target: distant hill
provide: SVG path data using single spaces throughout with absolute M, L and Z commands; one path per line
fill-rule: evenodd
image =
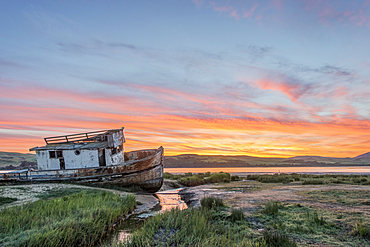
M 12 152 L 4 152 L 0 151 L 0 170 L 7 170 L 22 169 L 30 167 L 36 168 L 37 167 L 36 156 L 35 154 L 27 154 Z
M 186 154 L 174 156 L 164 156 L 164 164 L 165 168 L 177 168 L 216 167 L 271 167 L 278 166 L 282 167 L 297 166 L 305 166 L 309 167 L 320 166 L 357 166 L 366 165 L 370 166 L 370 152 L 351 158 L 339 158 L 316 156 L 299 156 L 288 158 L 264 158 L 249 156 L 234 156 L 212 155 L 206 155 Z M 11 152 L 0 152 L 0 170 L 7 170 L 22 169 L 30 167 L 37 168 L 36 158 L 35 154 L 26 154 Z
M 367 153 L 354 157 L 353 159 L 370 159 L 370 152 L 367 152 Z
M 191 154 L 187 155 L 165 156 L 164 162 L 165 168 L 171 168 L 214 167 L 270 167 L 279 166 L 283 167 L 296 166 L 305 166 L 309 167 L 322 166 L 361 166 L 370 165 L 370 152 L 353 158 L 339 158 L 316 156 L 299 156 L 288 158 L 264 158 L 249 156 L 233 156 L 211 155 L 195 155 Z

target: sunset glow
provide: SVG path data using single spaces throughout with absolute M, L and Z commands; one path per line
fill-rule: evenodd
M 125 127 L 126 151 L 164 146 L 166 155 L 191 154 L 224 155 L 246 155 L 264 157 L 288 157 L 302 155 L 313 155 L 337 157 L 353 157 L 370 151 L 370 12 L 370 0 L 352 2 L 341 0 L 317 1 L 270 0 L 262 1 L 107 1 L 91 2 L 79 1 L 25 2 L 1 1 L 0 57 L 0 150 L 25 153 L 31 147 L 44 145 L 43 137 Z

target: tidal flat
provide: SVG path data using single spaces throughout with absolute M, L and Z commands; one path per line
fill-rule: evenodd
M 151 214 L 140 227 L 131 230 L 122 242 L 109 241 L 109 236 L 117 232 L 120 223 L 130 215 L 149 211 L 160 203 L 157 195 L 132 193 L 111 189 L 61 184 L 51 184 L 12 186 L 0 186 L 0 198 L 14 198 L 3 200 L 3 204 L 0 208 L 0 246 L 77 246 L 370 246 L 370 177 L 365 175 L 315 175 L 293 174 L 255 175 L 242 178 L 225 175 L 213 175 L 212 179 L 207 178 L 212 174 L 188 174 L 172 176 L 166 173 L 165 188 L 170 190 L 172 186 L 183 186 L 182 182 L 191 185 L 200 183 L 201 185 L 183 188 L 176 191 L 187 204 L 187 207 L 175 208 L 167 207 L 165 212 Z M 55 213 L 55 221 L 50 218 Z
M 132 236 L 127 243 L 121 245 L 136 246 L 370 246 L 370 206 L 369 199 L 370 187 L 368 182 L 370 177 L 365 175 L 311 175 L 289 174 L 277 174 L 273 175 L 255 175 L 241 181 L 213 184 L 206 184 L 187 188 L 182 191 L 193 195 L 189 202 L 193 207 L 182 211 L 175 209 L 148 219 L 142 228 L 134 232 Z M 185 175 L 172 177 L 180 181 L 186 181 Z M 186 174 L 194 180 L 196 174 Z

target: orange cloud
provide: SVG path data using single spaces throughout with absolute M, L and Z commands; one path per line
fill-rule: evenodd
M 310 88 L 310 86 L 302 84 L 294 83 L 289 82 L 281 80 L 274 80 L 266 79 L 262 80 L 257 80 L 253 83 L 263 90 L 272 90 L 281 92 L 288 96 L 290 100 L 294 102 L 294 101 L 298 100 L 298 98 L 307 92 Z
M 95 130 L 125 127 L 125 134 L 127 139 L 126 150 L 153 148 L 163 145 L 168 156 L 183 153 L 245 155 L 269 157 L 287 157 L 299 155 L 318 155 L 338 157 L 355 156 L 369 151 L 366 145 L 370 140 L 370 123 L 350 113 L 356 111 L 350 106 L 345 106 L 330 118 L 318 117 L 307 120 L 290 115 L 292 110 L 305 111 L 312 110 L 311 116 L 315 116 L 315 111 L 321 111 L 319 107 L 306 108 L 302 105 L 291 107 L 281 105 L 277 106 L 267 106 L 246 100 L 237 100 L 244 95 L 232 94 L 233 101 L 219 96 L 192 94 L 173 89 L 135 84 L 129 84 L 125 86 L 136 91 L 141 96 L 111 96 L 100 93 L 85 93 L 63 90 L 55 90 L 46 88 L 18 87 L 15 93 L 10 87 L 3 87 L 0 93 L 3 102 L 24 102 L 16 104 L 0 103 L 0 150 L 26 152 L 30 147 L 44 145 L 43 137 Z M 305 88 L 298 85 L 281 82 L 263 80 L 255 82 L 259 88 L 283 92 L 294 101 L 301 96 Z M 278 116 L 262 114 L 261 111 L 272 112 Z M 198 106 L 194 108 L 185 108 L 189 105 Z M 185 106 L 177 105 L 179 102 L 187 104 Z

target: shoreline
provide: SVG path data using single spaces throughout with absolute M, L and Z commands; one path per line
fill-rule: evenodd
M 370 167 L 370 164 L 341 164 L 335 165 L 325 164 L 327 163 L 324 164 L 319 166 L 317 165 L 260 165 L 240 166 L 202 166 L 204 167 L 197 166 L 177 167 L 179 166 L 173 167 L 166 167 L 166 164 L 164 168 L 165 169 L 175 169 L 180 168 L 178 169 L 191 168 L 238 168 L 267 168 L 286 167 L 290 167 L 294 168 L 299 167 L 313 167 L 311 168 L 318 167 L 318 168 L 325 167 Z

